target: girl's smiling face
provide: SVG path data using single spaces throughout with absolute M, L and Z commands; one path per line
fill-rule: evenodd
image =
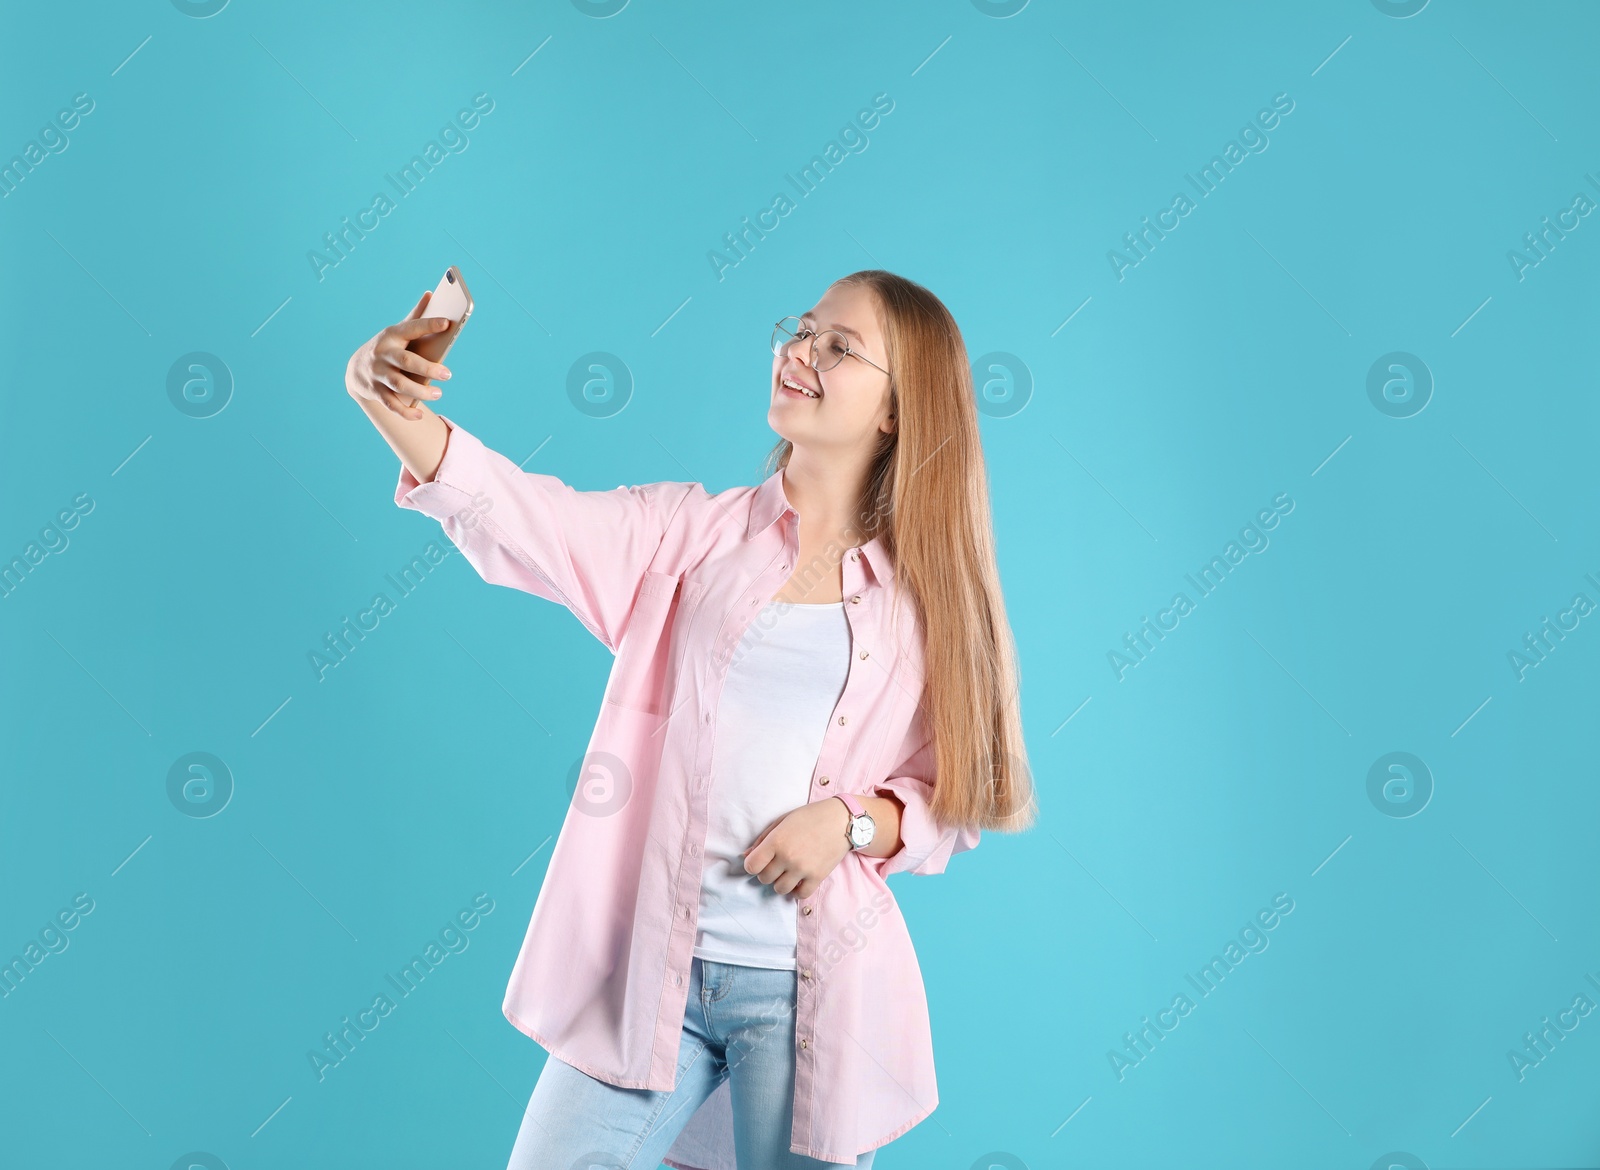
M 802 319 L 800 335 L 774 356 L 768 425 L 797 447 L 842 452 L 858 448 L 868 452 L 877 444 L 879 432 L 893 432 L 895 423 L 890 413 L 890 378 L 863 358 L 886 368 L 889 364 L 874 293 L 863 285 L 833 286 Z M 845 355 L 835 366 L 820 373 L 808 364 L 813 337 L 829 330 L 836 332 L 817 341 L 816 361 L 824 367 L 844 350 L 836 334 L 842 334 L 855 355 Z M 784 385 L 786 379 L 819 394 L 815 398 Z

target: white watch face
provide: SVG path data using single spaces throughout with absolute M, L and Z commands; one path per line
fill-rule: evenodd
M 872 841 L 875 829 L 875 825 L 869 814 L 863 814 L 852 819 L 850 830 L 850 839 L 854 848 L 863 848 Z

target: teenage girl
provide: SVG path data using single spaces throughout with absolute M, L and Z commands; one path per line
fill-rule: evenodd
M 924 287 L 879 269 L 838 279 L 809 312 L 776 324 L 767 422 L 778 435 L 764 486 L 710 496 L 697 484 L 663 484 L 645 505 L 638 489 L 577 494 L 551 477 L 524 472 L 427 407 L 450 372 L 405 348 L 449 323 L 422 315 L 428 296 L 351 356 L 346 387 L 403 462 L 396 502 L 436 515 L 485 578 L 566 602 L 604 639 L 606 588 L 639 591 L 625 559 L 605 557 L 606 526 L 669 513 L 685 546 L 750 548 L 745 563 L 728 553 L 714 561 L 654 573 L 676 599 L 692 595 L 680 650 L 669 674 L 695 675 L 692 733 L 666 738 L 668 753 L 704 742 L 710 780 L 703 824 L 688 815 L 690 758 L 663 761 L 652 805 L 679 801 L 672 824 L 700 825 L 692 840 L 667 841 L 664 856 L 694 859 L 701 871 L 691 959 L 659 989 L 671 953 L 638 954 L 638 923 L 596 922 L 594 929 L 631 944 L 594 973 L 595 985 L 629 962 L 650 967 L 659 992 L 601 994 L 581 1010 L 590 1031 L 533 1013 L 572 990 L 555 984 L 596 946 L 554 936 L 559 899 L 585 888 L 583 844 L 558 842 L 519 965 L 547 962 L 527 1008 L 508 993 L 507 1017 L 552 1050 L 522 1120 L 509 1170 L 675 1167 L 766 1170 L 872 1165 L 873 1147 L 910 1128 L 934 1106 L 926 1007 L 908 937 L 881 877 L 891 872 L 939 873 L 950 853 L 975 846 L 979 827 L 1012 832 L 1031 826 L 1036 810 L 1020 725 L 1017 661 L 999 585 L 972 381 L 963 341 L 949 310 Z M 685 997 L 672 1088 L 634 1088 L 603 1055 L 629 1048 L 591 1022 L 634 1011 L 648 1051 L 655 1007 Z M 906 734 L 894 689 L 913 687 L 927 751 L 899 764 L 904 775 L 854 775 L 878 740 Z M 914 616 L 915 654 L 898 659 L 879 635 L 902 600 Z M 872 900 L 890 924 L 851 954 L 825 935 L 853 929 Z M 665 875 L 634 865 L 639 875 L 629 914 L 661 914 Z M 762 565 L 782 568 L 764 608 L 734 595 Z M 474 530 L 456 509 L 474 493 L 513 496 Z M 569 814 L 562 837 L 590 831 L 597 817 Z M 566 916 L 563 926 L 604 917 L 608 904 Z M 812 1068 L 833 1069 L 850 1087 L 816 1083 Z M 735 647 L 716 641 L 736 622 L 744 627 Z M 755 530 L 782 512 L 795 526 Z M 832 995 L 818 1016 L 812 999 Z

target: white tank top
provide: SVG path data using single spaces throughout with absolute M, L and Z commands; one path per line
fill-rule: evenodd
M 850 627 L 841 602 L 817 604 L 771 603 L 752 620 L 730 662 L 718 706 L 695 956 L 708 960 L 768 968 L 795 969 L 797 903 L 792 892 L 782 895 L 744 869 L 744 852 L 770 823 L 809 801 L 810 783 L 831 714 L 845 685 L 849 667 Z

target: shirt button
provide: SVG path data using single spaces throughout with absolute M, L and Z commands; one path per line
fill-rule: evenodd
M 800 1043 L 802 1049 L 808 1048 L 808 1039 L 802 1038 Z
M 818 784 L 825 786 L 829 784 L 829 777 L 825 776 L 819 778 Z
M 712 714 L 709 710 L 705 713 L 705 717 L 704 721 L 709 724 L 712 720 Z
M 850 559 L 853 561 L 858 560 L 858 554 L 855 550 L 850 553 Z
M 869 653 L 866 649 L 862 649 L 859 654 L 860 659 L 864 660 L 869 657 Z
M 803 913 L 806 915 L 810 915 L 812 912 L 812 908 L 809 904 L 803 907 Z
M 690 844 L 689 851 L 692 856 L 698 856 L 700 852 L 700 846 L 697 844 Z
M 673 976 L 673 982 L 675 986 L 682 986 L 682 979 L 681 975 L 675 972 Z
M 841 726 L 847 723 L 847 717 L 843 715 L 840 715 L 838 721 Z
M 856 595 L 851 598 L 852 603 L 860 603 L 860 595 Z
M 801 978 L 808 980 L 812 977 L 809 969 L 803 969 L 801 972 Z

